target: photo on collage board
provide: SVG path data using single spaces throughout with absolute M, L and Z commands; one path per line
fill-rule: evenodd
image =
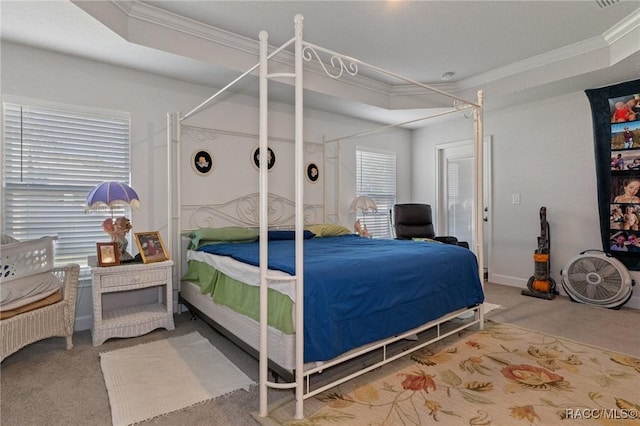
M 632 122 L 640 119 L 640 94 L 631 94 L 629 95 L 609 99 L 609 104 L 612 124 Z
M 621 253 L 640 253 L 640 232 L 636 231 L 611 231 L 609 241 L 611 250 Z
M 611 119 L 611 191 L 609 229 L 609 242 L 611 251 L 619 253 L 640 253 L 640 107 L 640 94 L 635 94 L 616 98 L 609 99 Z

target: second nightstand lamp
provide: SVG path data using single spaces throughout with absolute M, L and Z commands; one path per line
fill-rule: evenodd
M 350 213 L 355 213 L 362 212 L 363 220 L 362 225 L 356 215 L 356 222 L 354 227 L 356 232 L 361 236 L 366 237 L 370 237 L 369 233 L 366 226 L 366 216 L 367 212 L 377 212 L 377 206 L 374 200 L 368 196 L 364 195 L 360 195 L 354 199 L 350 206 Z

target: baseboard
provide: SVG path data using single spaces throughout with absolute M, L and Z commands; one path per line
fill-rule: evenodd
M 523 289 L 527 288 L 528 279 L 523 279 L 504 275 L 494 274 L 490 274 L 489 282 Z M 640 284 L 636 284 L 633 288 L 632 298 L 622 307 L 627 308 L 640 309 Z M 568 296 L 564 291 L 560 282 L 556 282 L 556 290 L 563 296 Z
M 640 309 L 640 295 L 636 295 L 635 298 L 632 294 L 632 296 L 630 299 L 624 306 L 625 307 L 636 309 Z M 637 289 L 637 291 L 640 291 L 640 289 Z
M 92 328 L 93 324 L 93 316 L 91 315 L 86 315 L 84 316 L 76 316 L 75 322 L 74 325 L 74 331 L 79 331 L 88 330 Z
M 509 286 L 522 288 L 526 288 L 528 279 L 524 279 L 503 275 L 489 273 L 489 282 L 497 284 L 505 285 Z

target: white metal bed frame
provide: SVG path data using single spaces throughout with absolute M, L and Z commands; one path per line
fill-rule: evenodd
M 174 145 L 180 143 L 181 123 L 256 70 L 259 70 L 259 132 L 260 164 L 267 164 L 268 120 L 268 79 L 294 78 L 294 100 L 295 122 L 294 134 L 295 182 L 295 219 L 296 275 L 290 278 L 296 285 L 296 294 L 304 295 L 303 231 L 304 225 L 303 92 L 303 63 L 316 60 L 329 77 L 340 79 L 344 73 L 354 76 L 358 74 L 358 67 L 362 66 L 372 71 L 424 89 L 429 93 L 437 93 L 451 100 L 453 104 L 452 109 L 416 120 L 385 126 L 372 130 L 325 141 L 329 143 L 362 136 L 382 130 L 461 111 L 466 114 L 471 111 L 474 121 L 474 162 L 476 187 L 474 193 L 473 230 L 475 245 L 473 249 L 477 257 L 480 280 L 483 283 L 483 228 L 482 224 L 483 172 L 482 143 L 483 139 L 482 112 L 483 93 L 479 90 L 476 102 L 465 100 L 436 88 L 396 74 L 355 59 L 304 41 L 302 35 L 303 17 L 297 14 L 294 19 L 294 37 L 269 53 L 268 34 L 264 30 L 259 33 L 259 62 L 186 114 L 167 114 L 169 160 L 169 244 L 173 253 L 181 257 L 180 222 L 181 200 L 179 186 L 174 186 L 180 177 L 179 166 L 179 149 L 175 154 L 178 158 L 172 158 Z M 477 324 L 482 330 L 484 322 L 482 305 L 454 312 L 420 327 L 384 341 L 376 342 L 305 371 L 303 362 L 304 332 L 295 332 L 295 382 L 279 383 L 268 380 L 269 363 L 267 337 L 267 295 L 270 280 L 283 278 L 270 276 L 267 267 L 268 252 L 269 200 L 268 169 L 262 166 L 259 171 L 260 293 L 260 339 L 259 416 L 264 417 L 268 416 L 267 395 L 269 388 L 295 389 L 295 419 L 304 419 L 304 400 L 434 342 Z M 312 375 L 332 366 L 377 349 L 383 349 L 382 360 L 362 370 L 339 379 L 316 389 L 311 389 L 309 380 Z M 393 356 L 387 356 L 386 348 L 389 344 L 429 329 L 436 330 L 436 337 Z M 268 61 L 292 44 L 294 48 L 294 73 L 269 73 Z M 442 333 L 440 325 L 467 312 L 473 312 L 474 320 Z M 303 296 L 295 300 L 295 323 L 298 330 L 303 330 L 304 307 Z M 320 54 L 327 55 L 334 74 L 324 63 Z

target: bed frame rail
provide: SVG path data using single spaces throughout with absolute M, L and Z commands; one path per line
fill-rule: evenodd
M 452 335 L 477 325 L 482 328 L 482 318 L 483 304 L 468 308 L 459 310 L 419 327 L 385 340 L 373 343 L 349 352 L 335 359 L 304 371 L 305 381 L 306 381 L 304 399 L 312 397 L 329 389 L 405 356 Z M 321 373 L 326 369 L 374 351 L 382 348 L 382 359 L 363 368 L 358 371 L 316 388 L 312 388 L 311 379 Z M 399 341 L 409 339 L 413 336 L 428 331 L 436 331 L 435 337 L 422 341 L 418 340 L 415 345 L 402 349 L 397 353 L 391 355 L 388 351 L 389 346 Z M 444 331 L 442 326 L 446 323 L 452 325 L 455 319 L 469 313 L 473 314 L 473 319 L 460 324 Z

